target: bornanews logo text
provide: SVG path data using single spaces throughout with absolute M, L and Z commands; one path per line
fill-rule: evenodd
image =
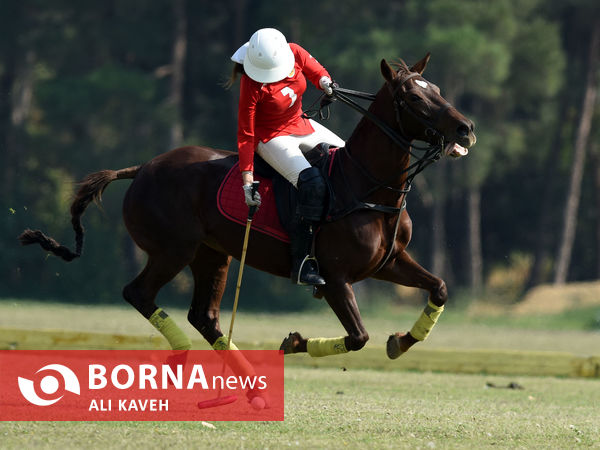
M 180 352 L 164 351 L 0 351 L 0 420 L 246 420 L 283 420 L 283 353 L 278 351 L 209 351 Z

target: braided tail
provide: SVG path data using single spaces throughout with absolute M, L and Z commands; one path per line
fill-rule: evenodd
M 26 229 L 18 238 L 22 245 L 29 245 L 37 243 L 45 250 L 61 258 L 66 261 L 70 261 L 81 256 L 83 245 L 84 229 L 81 223 L 81 217 L 84 213 L 89 203 L 93 201 L 98 204 L 101 200 L 102 194 L 108 185 L 113 181 L 119 179 L 133 179 L 139 171 L 142 166 L 134 166 L 116 171 L 114 170 L 105 170 L 90 174 L 79 184 L 79 189 L 71 206 L 71 221 L 75 234 L 76 247 L 74 252 L 65 246 L 61 245 L 57 241 L 38 230 Z

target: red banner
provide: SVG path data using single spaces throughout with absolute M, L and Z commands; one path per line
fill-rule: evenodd
M 0 420 L 71 421 L 164 421 L 280 421 L 284 419 L 284 367 L 283 352 L 258 350 L 242 351 L 136 351 L 132 350 L 96 351 L 36 351 L 0 351 Z

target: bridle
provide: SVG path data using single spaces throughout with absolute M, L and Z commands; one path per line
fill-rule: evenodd
M 333 86 L 333 93 L 331 97 L 324 97 L 321 101 L 321 109 L 331 103 L 331 99 L 338 100 L 356 110 L 371 121 L 399 147 L 408 153 L 415 160 L 404 169 L 388 180 L 381 180 L 369 173 L 351 154 L 346 147 L 343 153 L 374 186 L 361 196 L 365 198 L 380 189 L 385 189 L 404 194 L 410 191 L 414 177 L 431 164 L 440 159 L 444 148 L 444 136 L 435 127 L 444 113 L 451 107 L 450 103 L 446 102 L 433 120 L 427 119 L 416 113 L 406 102 L 400 93 L 405 83 L 416 76 L 421 76 L 416 71 L 404 75 L 394 89 L 389 82 L 387 84 L 391 95 L 394 108 L 397 129 L 391 126 L 376 115 L 355 102 L 351 97 L 373 101 L 377 98 L 375 94 L 367 93 Z M 424 146 L 414 145 L 407 135 L 402 124 L 402 113 L 406 113 L 425 126 L 425 135 L 432 139 Z M 402 187 L 390 186 L 398 175 L 407 174 Z M 405 95 L 411 92 L 406 90 Z
M 404 99 L 398 95 L 405 83 L 416 76 L 420 76 L 420 74 L 415 71 L 404 76 L 394 90 L 388 82 L 389 91 L 390 90 L 394 106 L 397 124 L 401 131 L 404 140 L 410 148 L 411 143 L 405 138 L 406 134 L 403 129 L 401 117 L 401 112 L 404 111 L 411 115 L 413 118 L 426 127 L 424 134 L 432 138 L 437 138 L 438 140 L 437 144 L 443 144 L 443 136 L 435 127 L 445 112 L 452 106 L 449 102 L 445 102 L 433 121 L 425 119 L 416 113 L 409 107 Z M 408 95 L 413 89 L 404 92 Z

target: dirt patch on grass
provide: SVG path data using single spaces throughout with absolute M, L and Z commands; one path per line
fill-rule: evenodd
M 572 283 L 560 286 L 548 285 L 539 286 L 529 291 L 523 301 L 518 304 L 514 307 L 512 312 L 517 315 L 536 314 L 557 314 L 568 310 L 600 305 L 600 282 L 587 282 L 583 283 Z

